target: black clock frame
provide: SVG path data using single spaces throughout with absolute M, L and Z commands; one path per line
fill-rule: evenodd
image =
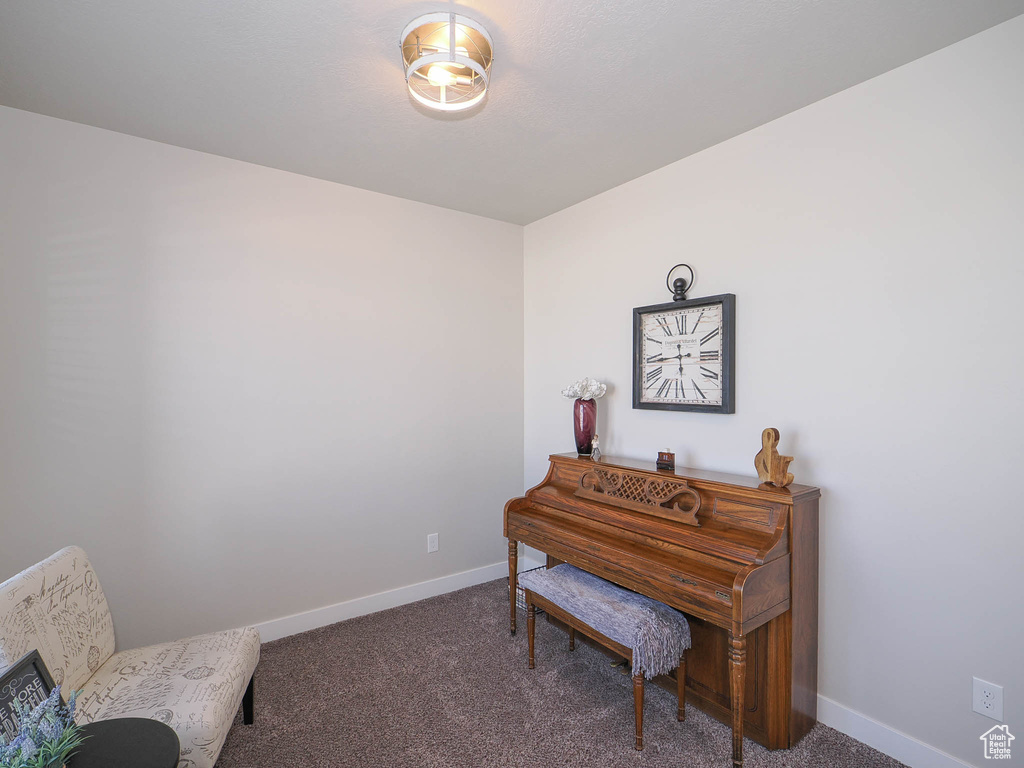
M 633 308 L 633 409 L 643 409 L 730 414 L 735 413 L 734 387 L 735 335 L 735 294 L 722 294 L 718 295 L 642 307 Z M 641 398 L 643 373 L 642 358 L 643 316 L 647 314 L 717 304 L 722 305 L 722 405 L 710 405 L 642 402 Z

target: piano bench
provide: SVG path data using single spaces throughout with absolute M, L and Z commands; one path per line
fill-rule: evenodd
M 683 614 L 659 602 L 621 587 L 568 564 L 562 564 L 550 569 L 523 573 L 519 578 L 526 595 L 529 667 L 535 669 L 534 644 L 536 607 L 569 626 L 569 649 L 575 649 L 575 631 L 583 633 L 601 645 L 630 660 L 633 670 L 635 726 L 635 749 L 642 750 L 644 681 L 677 668 L 678 721 L 685 720 L 686 651 L 691 645 L 689 625 Z

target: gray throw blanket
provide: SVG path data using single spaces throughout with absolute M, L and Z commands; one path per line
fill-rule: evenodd
M 684 650 L 691 647 L 690 627 L 683 614 L 660 602 L 621 587 L 568 564 L 562 564 L 551 569 L 530 571 L 519 576 L 519 584 L 555 604 L 584 623 L 622 645 L 632 649 L 634 674 L 641 673 L 648 679 L 676 668 Z

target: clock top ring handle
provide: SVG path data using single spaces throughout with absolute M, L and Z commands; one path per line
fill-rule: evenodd
M 671 268 L 666 277 L 666 286 L 673 296 L 673 301 L 682 301 L 686 299 L 686 292 L 693 284 L 695 277 L 693 270 L 688 264 L 680 263 Z M 690 272 L 690 278 L 689 282 L 682 278 L 677 278 L 670 283 L 672 273 L 680 267 L 684 267 Z

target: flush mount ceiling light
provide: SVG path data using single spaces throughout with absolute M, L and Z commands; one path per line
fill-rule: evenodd
M 492 59 L 492 42 L 488 33 L 480 24 L 465 16 L 445 11 L 420 16 L 408 24 L 402 34 L 401 43 L 405 75 L 410 94 L 420 103 L 430 108 L 446 111 L 464 110 L 478 104 L 483 98 L 487 90 Z

